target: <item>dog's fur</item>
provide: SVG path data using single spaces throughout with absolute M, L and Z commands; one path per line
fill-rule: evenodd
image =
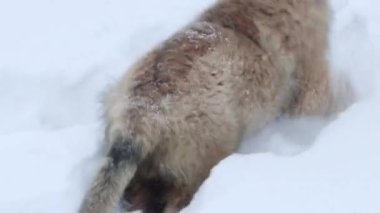
M 133 66 L 106 97 L 106 139 L 108 147 L 107 159 L 100 171 L 81 208 L 80 213 L 108 213 L 123 200 L 133 204 L 132 208 L 141 208 L 145 213 L 177 212 L 190 202 L 194 194 L 216 164 L 235 151 L 246 131 L 254 131 L 280 116 L 325 116 L 332 112 L 334 100 L 325 53 L 327 46 L 329 12 L 325 0 L 220 0 L 192 23 L 149 53 Z

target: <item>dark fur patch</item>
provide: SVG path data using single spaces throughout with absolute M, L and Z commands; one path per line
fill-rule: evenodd
M 147 186 L 149 190 L 149 196 L 147 205 L 143 212 L 146 213 L 162 213 L 164 210 L 167 204 L 167 197 L 170 190 L 170 184 L 162 178 L 158 177 L 150 180 L 147 182 Z
M 122 162 L 126 162 L 137 163 L 140 159 L 140 153 L 138 149 L 134 144 L 132 139 L 130 138 L 123 138 L 122 136 L 118 136 L 120 137 L 117 137 L 110 151 L 109 152 L 108 156 L 112 158 L 113 160 L 114 165 L 118 165 Z

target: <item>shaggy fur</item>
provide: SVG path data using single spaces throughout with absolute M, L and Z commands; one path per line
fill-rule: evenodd
M 106 97 L 106 139 L 108 147 L 107 159 L 97 176 L 81 207 L 80 213 L 108 213 L 120 203 L 130 203 L 130 209 L 142 209 L 146 213 L 168 213 L 177 212 L 188 204 L 197 190 L 215 165 L 234 151 L 247 131 L 255 131 L 280 116 L 324 116 L 332 113 L 334 96 L 331 88 L 328 67 L 325 57 L 327 45 L 328 24 L 329 16 L 325 0 L 220 0 L 212 7 L 203 13 L 198 19 L 150 52 L 133 66 Z

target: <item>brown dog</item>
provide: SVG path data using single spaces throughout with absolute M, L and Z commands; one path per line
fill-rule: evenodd
M 106 97 L 106 140 L 109 148 L 107 158 L 85 199 L 80 211 L 82 213 L 108 213 L 124 199 L 128 200 L 135 208 L 141 208 L 145 213 L 177 212 L 190 203 L 194 194 L 216 164 L 235 151 L 246 131 L 254 131 L 282 115 L 297 116 L 324 116 L 331 113 L 334 99 L 325 54 L 327 46 L 328 25 L 329 15 L 325 0 L 220 0 L 195 21 L 149 53 L 131 68 Z

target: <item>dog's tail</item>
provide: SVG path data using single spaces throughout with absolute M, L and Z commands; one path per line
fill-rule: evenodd
M 144 157 L 143 154 L 143 150 L 134 143 L 133 139 L 118 138 L 113 144 L 107 156 L 107 159 L 103 165 L 97 175 L 80 208 L 80 213 L 111 213 L 115 207 L 117 207 L 123 195 L 125 189 L 134 176 L 137 169 L 138 165 Z

